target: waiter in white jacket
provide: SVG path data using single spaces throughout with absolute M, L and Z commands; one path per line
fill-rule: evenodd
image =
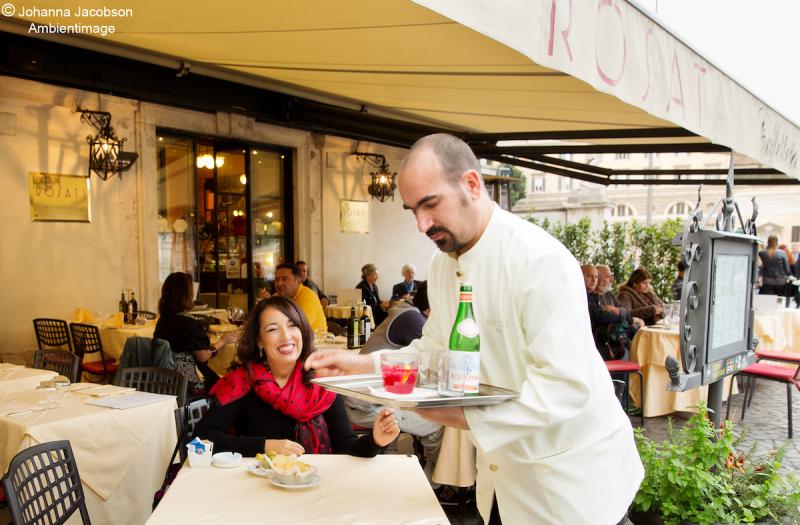
M 631 425 L 615 395 L 610 377 L 595 346 L 591 332 L 585 289 L 579 265 L 562 244 L 538 227 L 497 207 L 488 195 L 480 175 L 480 163 L 466 143 L 448 134 L 427 135 L 412 146 L 400 170 L 399 189 L 405 208 L 413 213 L 420 231 L 429 236 L 441 250 L 433 258 L 429 274 L 430 315 L 421 337 L 408 348 L 420 350 L 446 349 L 458 305 L 460 280 L 472 283 L 474 292 L 473 307 L 481 338 L 480 381 L 520 392 L 519 398 L 499 405 L 461 408 L 457 407 L 419 410 L 420 415 L 432 421 L 469 431 L 477 450 L 477 495 L 479 512 L 490 525 L 542 524 L 611 525 L 622 523 L 644 474 L 635 445 Z M 338 351 L 322 351 L 311 354 L 305 365 L 323 375 L 372 372 L 377 369 L 375 358 Z

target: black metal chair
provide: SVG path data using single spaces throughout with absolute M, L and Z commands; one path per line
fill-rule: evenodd
M 93 375 L 101 376 L 103 380 L 110 380 L 112 376 L 118 369 L 118 363 L 112 359 L 106 359 L 103 353 L 102 343 L 98 327 L 94 325 L 77 323 L 71 323 L 69 326 L 71 335 L 73 350 L 81 361 L 81 370 Z M 84 355 L 98 352 L 100 359 L 95 361 L 84 361 Z
M 138 389 L 136 390 L 153 393 L 176 396 L 178 406 L 181 407 L 186 403 L 187 380 L 185 376 L 176 371 L 164 368 L 154 367 L 133 367 L 120 369 L 118 386 L 131 387 Z
M 157 318 L 157 314 L 153 312 L 143 310 L 139 310 L 137 314 L 137 316 L 143 318 L 147 320 L 154 320 Z
M 33 324 L 37 340 L 38 348 L 43 351 L 49 347 L 54 347 L 59 348 L 65 346 L 67 350 L 72 350 L 69 331 L 68 324 L 65 320 L 48 318 L 37 318 L 33 320 Z
M 79 382 L 80 370 L 80 358 L 72 352 L 54 349 L 36 350 L 34 358 L 34 368 L 54 371 L 68 378 L 73 383 Z
M 187 458 L 187 451 L 185 445 L 189 443 L 195 436 L 195 428 L 197 424 L 208 411 L 210 406 L 208 399 L 203 398 L 191 402 L 184 407 L 180 407 L 175 410 L 175 418 L 177 434 L 179 438 L 177 445 L 181 462 L 185 462 Z
M 65 523 L 78 510 L 84 524 L 91 524 L 77 467 L 69 441 L 64 440 L 40 444 L 21 451 L 11 460 L 6 477 L 2 480 L 12 520 L 15 525 L 41 524 L 56 525 Z

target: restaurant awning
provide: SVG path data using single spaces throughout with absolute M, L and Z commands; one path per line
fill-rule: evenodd
M 262 3 L 242 0 L 228 2 L 131 0 L 119 9 L 131 9 L 130 16 L 83 16 L 74 10 L 104 8 L 104 0 L 76 1 L 67 17 L 64 0 L 37 0 L 35 11 L 16 13 L 14 22 L 3 22 L 2 29 L 174 67 L 177 72 L 215 76 L 252 85 L 256 79 L 270 89 L 345 108 L 460 133 L 486 158 L 560 170 L 561 174 L 604 183 L 615 183 L 614 173 L 550 162 L 561 152 L 598 151 L 736 151 L 767 167 L 755 169 L 751 176 L 775 182 L 786 179 L 780 172 L 799 180 L 800 129 L 630 3 L 624 1 L 522 0 L 465 1 L 427 0 L 359 0 Z M 52 27 L 114 25 L 115 32 L 107 36 L 42 33 Z M 561 140 L 565 148 L 553 150 L 553 144 L 504 146 L 497 140 Z

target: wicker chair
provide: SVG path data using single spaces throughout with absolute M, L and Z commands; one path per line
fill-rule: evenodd
M 36 350 L 34 358 L 34 368 L 54 371 L 68 378 L 73 383 L 79 382 L 81 365 L 79 357 L 73 353 L 67 351 L 54 349 L 44 350 Z
M 10 462 L 7 475 L 2 481 L 13 523 L 17 525 L 40 524 L 48 524 L 59 525 L 65 523 L 78 510 L 84 524 L 91 524 L 77 467 L 69 441 L 64 440 L 45 443 L 33 446 L 18 453 Z
M 184 407 L 176 408 L 175 415 L 176 428 L 179 439 L 177 446 L 182 463 L 187 460 L 187 451 L 185 445 L 193 439 L 195 435 L 195 428 L 197 424 L 209 410 L 209 400 L 202 398 L 191 402 Z
M 176 396 L 178 406 L 181 407 L 185 404 L 187 388 L 187 380 L 185 376 L 180 373 L 170 369 L 155 367 L 133 367 L 120 369 L 119 386 L 132 387 L 140 391 L 148 392 L 152 393 Z
M 68 324 L 65 320 L 48 318 L 35 318 L 33 324 L 39 349 L 43 350 L 54 347 L 59 348 L 66 346 L 66 350 L 72 350 L 69 331 Z
M 103 353 L 102 343 L 98 327 L 94 325 L 77 323 L 69 324 L 72 341 L 74 351 L 81 361 L 81 370 L 97 376 L 101 376 L 103 380 L 109 380 L 118 368 L 118 363 L 112 359 L 106 359 Z M 100 360 L 95 361 L 84 361 L 85 354 L 99 353 Z

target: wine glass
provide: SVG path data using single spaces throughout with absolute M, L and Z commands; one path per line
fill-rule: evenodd
M 243 324 L 246 316 L 244 311 L 242 307 L 232 305 L 227 308 L 227 314 L 229 322 L 237 327 Z

